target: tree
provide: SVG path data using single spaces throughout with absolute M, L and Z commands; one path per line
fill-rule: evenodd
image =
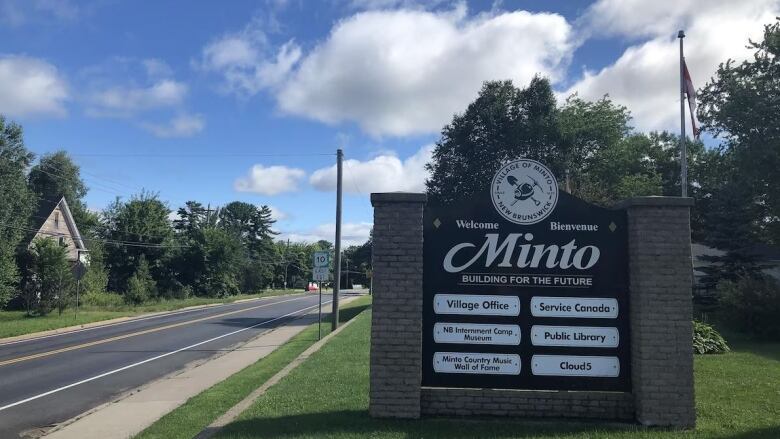
M 24 144 L 22 127 L 14 123 L 8 123 L 4 117 L 0 114 L 0 309 L 4 308 L 8 301 L 16 295 L 19 275 L 15 259 L 15 255 L 18 247 L 27 233 L 28 220 L 33 211 L 35 205 L 33 195 L 29 190 L 27 186 L 25 173 L 34 158 L 33 154 L 27 150 Z
M 276 234 L 271 228 L 275 222 L 272 218 L 272 213 L 269 207 L 264 205 L 259 208 L 252 204 L 238 201 L 234 201 L 221 208 L 219 212 L 219 221 L 220 227 L 233 233 L 250 242 L 270 238 Z
M 51 238 L 35 238 L 29 253 L 29 267 L 30 275 L 27 279 L 26 285 L 28 300 L 28 312 L 34 310 L 40 315 L 46 315 L 56 307 L 62 312 L 70 302 L 74 289 L 74 280 L 70 265 L 66 259 L 67 249 Z
M 170 271 L 170 249 L 175 246 L 171 224 L 168 218 L 170 210 L 159 198 L 157 194 L 142 191 L 139 195 L 134 196 L 127 202 L 122 202 L 118 199 L 103 212 L 104 222 L 102 236 L 110 241 L 106 248 L 106 260 L 110 274 L 109 285 L 113 291 L 127 291 L 129 277 L 138 269 L 142 255 L 149 265 L 150 272 L 158 286 L 165 288 L 174 288 L 174 280 Z
M 203 259 L 203 270 L 198 279 L 198 292 L 208 297 L 224 297 L 240 294 L 240 276 L 244 253 L 241 242 L 235 235 L 219 228 L 211 228 L 202 231 L 202 241 L 199 246 Z
M 236 236 L 241 242 L 246 252 L 242 261 L 241 290 L 249 292 L 263 288 L 272 283 L 274 262 L 274 255 L 273 238 L 277 233 L 272 230 L 274 220 L 270 209 L 266 204 L 258 207 L 252 204 L 238 201 L 234 201 L 221 208 L 219 212 L 219 227 Z
M 87 210 L 83 200 L 89 190 L 81 178 L 79 166 L 75 164 L 65 151 L 56 151 L 58 152 L 43 155 L 38 163 L 31 168 L 28 178 L 31 190 L 37 197 L 39 202 L 49 203 L 59 201 L 60 198 L 65 197 L 77 225 L 82 232 L 89 232 L 97 226 L 97 216 Z
M 150 272 L 150 268 L 143 253 L 139 258 L 137 269 L 128 280 L 128 287 L 125 296 L 125 301 L 136 305 L 140 304 L 157 295 L 156 288 L 156 284 Z
M 108 285 L 109 278 L 109 274 L 106 268 L 105 261 L 105 249 L 102 242 L 95 240 L 87 240 L 89 263 L 87 268 L 80 282 L 80 287 L 85 294 L 96 294 L 105 293 Z
M 342 273 L 344 273 L 344 277 L 342 285 L 349 287 L 354 284 L 368 285 L 370 282 L 370 274 L 372 270 L 372 238 L 369 238 L 366 242 L 360 245 L 355 245 L 347 247 L 343 253 L 342 260 L 346 262 L 348 261 L 348 265 L 345 264 L 342 268 Z
M 491 180 L 496 169 L 504 162 L 521 156 L 542 161 L 548 164 L 556 175 L 561 175 L 564 165 L 558 146 L 560 139 L 555 98 L 548 80 L 535 77 L 526 89 L 518 89 L 509 81 L 486 82 L 475 101 L 469 105 L 463 114 L 454 116 L 452 122 L 443 128 L 441 138 L 436 144 L 433 153 L 433 161 L 425 166 L 432 173 L 425 185 L 431 198 L 447 203 L 469 198 L 485 190 L 485 183 Z
M 469 198 L 485 190 L 485 183 L 491 180 L 495 172 L 504 162 L 521 157 L 542 161 L 561 179 L 561 187 L 574 194 L 596 202 L 617 198 L 613 191 L 608 194 L 594 192 L 594 187 L 602 191 L 600 179 L 592 174 L 600 167 L 605 168 L 604 157 L 621 153 L 620 148 L 632 145 L 621 145 L 630 131 L 630 114 L 626 108 L 615 104 L 606 97 L 592 103 L 572 95 L 559 109 L 547 79 L 534 78 L 526 89 L 517 89 L 510 81 L 486 82 L 476 100 L 470 104 L 462 115 L 456 115 L 451 123 L 444 128 L 434 150 L 432 162 L 427 165 L 432 177 L 425 183 L 431 199 L 447 203 Z M 655 190 L 656 175 L 628 175 L 623 183 L 624 192 L 644 191 L 649 185 Z M 613 183 L 612 188 L 618 188 L 618 183 Z
M 177 212 L 178 219 L 173 221 L 174 228 L 180 233 L 191 233 L 204 227 L 212 226 L 216 223 L 217 215 L 212 215 L 210 209 L 205 208 L 202 204 L 196 201 L 187 201 L 184 207 L 179 208 Z
M 629 134 L 630 129 L 628 125 L 630 115 L 626 107 L 614 105 L 606 96 L 595 102 L 586 101 L 573 94 L 566 101 L 559 113 L 560 147 L 564 169 L 564 186 L 569 193 L 580 195 L 579 187 L 586 174 L 594 161 L 599 162 L 598 154 L 606 149 L 617 147 L 622 140 Z
M 774 23 L 764 26 L 763 40 L 759 42 L 750 41 L 748 47 L 754 49 L 754 57 L 739 64 L 730 59 L 719 66 L 715 76 L 698 94 L 700 102 L 698 116 L 703 128 L 716 135 L 725 139 L 725 152 L 733 155 L 733 172 L 739 176 L 739 184 L 746 186 L 752 195 L 750 200 L 756 200 L 767 208 L 760 218 L 753 218 L 750 222 L 756 229 L 752 232 L 761 239 L 780 245 L 780 80 L 780 19 Z

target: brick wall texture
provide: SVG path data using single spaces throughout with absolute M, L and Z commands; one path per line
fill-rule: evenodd
M 597 419 L 630 421 L 634 419 L 633 401 L 631 393 L 613 392 L 583 392 L 474 389 L 423 388 L 421 410 L 423 415 L 488 416 L 504 416 L 519 417 Z
M 422 319 L 423 209 L 426 196 L 419 194 L 372 194 L 374 209 L 373 252 L 373 292 L 370 367 L 370 414 L 375 417 L 416 418 L 420 417 L 420 406 Z
M 596 419 L 629 421 L 635 420 L 645 425 L 689 428 L 695 425 L 693 377 L 690 229 L 690 199 L 662 197 L 644 197 L 628 200 L 619 206 L 627 210 L 628 216 L 632 383 L 632 393 L 612 392 L 522 391 L 514 390 L 479 389 L 421 388 L 423 207 L 425 203 L 425 194 L 388 193 L 371 195 L 374 212 L 373 258 L 373 310 L 371 335 L 370 414 L 375 417 L 417 418 L 422 415 L 489 416 Z
M 645 205 L 638 202 L 627 206 L 628 218 L 630 305 L 632 356 L 632 383 L 637 421 L 643 424 L 686 428 L 694 426 L 696 418 L 694 396 L 692 334 L 692 299 L 691 295 L 692 271 L 690 243 L 690 207 L 686 205 L 669 206 L 659 205 Z

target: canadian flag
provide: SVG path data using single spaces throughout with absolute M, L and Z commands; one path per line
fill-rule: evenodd
M 695 114 L 696 110 L 696 92 L 689 72 L 687 67 L 687 63 L 683 61 L 684 89 L 683 92 L 686 93 L 689 107 L 694 137 L 698 139 L 700 131 L 697 126 Z

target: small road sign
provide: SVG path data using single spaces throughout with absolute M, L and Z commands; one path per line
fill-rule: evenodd
M 326 267 L 314 267 L 313 270 L 313 279 L 316 281 L 325 281 L 329 280 L 329 273 L 330 271 L 329 267 L 325 266 Z
M 313 262 L 313 267 L 329 267 L 330 263 L 330 253 L 326 251 L 315 251 L 313 257 L 314 261 Z

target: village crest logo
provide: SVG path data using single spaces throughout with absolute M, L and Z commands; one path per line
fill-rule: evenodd
M 550 170 L 542 164 L 534 160 L 526 159 L 520 159 L 508 163 L 502 166 L 494 177 L 491 186 L 491 196 L 493 204 L 499 213 L 509 221 L 517 224 L 526 225 L 538 223 L 548 216 L 554 209 L 558 200 L 558 188 L 556 179 Z

